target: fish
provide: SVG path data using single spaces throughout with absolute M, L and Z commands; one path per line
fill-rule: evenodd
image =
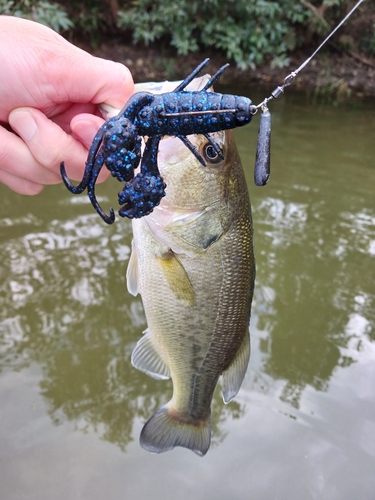
M 160 172 L 167 185 L 166 195 L 150 215 L 132 221 L 133 236 L 132 249 L 127 271 L 127 285 L 129 293 L 141 296 L 147 322 L 147 328 L 133 350 L 131 361 L 134 367 L 157 379 L 164 380 L 171 378 L 173 383 L 173 394 L 169 402 L 148 419 L 139 435 L 142 448 L 154 453 L 163 453 L 178 446 L 190 449 L 200 456 L 204 456 L 210 447 L 211 435 L 211 404 L 215 389 L 220 378 L 224 403 L 229 403 L 237 394 L 244 378 L 250 358 L 250 340 L 249 325 L 255 278 L 255 265 L 251 208 L 245 177 L 232 131 L 223 131 L 210 134 L 224 152 L 224 160 L 219 156 L 204 135 L 193 135 L 188 138 L 207 161 L 204 167 L 177 137 L 163 138 L 160 143 L 158 161 Z M 195 86 L 204 85 L 207 75 L 192 82 Z

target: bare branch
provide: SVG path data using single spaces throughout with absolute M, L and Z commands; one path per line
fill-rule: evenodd
M 324 16 L 327 6 L 326 6 L 322 4 L 318 9 L 307 0 L 300 0 L 300 2 L 312 12 L 317 17 L 318 17 L 327 28 L 331 28 L 328 22 L 324 19 Z

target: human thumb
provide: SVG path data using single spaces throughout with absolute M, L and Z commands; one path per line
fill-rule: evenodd
M 92 142 L 94 137 L 99 129 L 103 123 L 103 119 L 91 114 L 86 113 L 82 113 L 77 115 L 72 119 L 70 124 L 71 130 L 74 136 L 88 149 L 90 148 Z

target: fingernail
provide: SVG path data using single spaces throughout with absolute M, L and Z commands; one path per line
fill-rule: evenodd
M 37 130 L 37 123 L 29 112 L 25 111 L 20 111 L 16 110 L 11 113 L 9 117 L 9 121 L 11 126 L 15 131 L 17 133 L 26 141 L 32 140 Z

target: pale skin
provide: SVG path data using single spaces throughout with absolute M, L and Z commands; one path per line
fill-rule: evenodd
M 96 132 L 104 122 L 98 111 L 97 104 L 104 103 L 120 109 L 134 91 L 133 79 L 128 69 L 122 64 L 94 57 L 71 44 L 52 30 L 34 22 L 13 17 L 0 16 L 0 183 L 4 184 L 17 193 L 28 195 L 38 194 L 44 186 L 61 182 L 60 162 L 64 161 L 69 178 L 81 181 L 89 146 Z M 102 180 L 108 175 L 103 168 Z

